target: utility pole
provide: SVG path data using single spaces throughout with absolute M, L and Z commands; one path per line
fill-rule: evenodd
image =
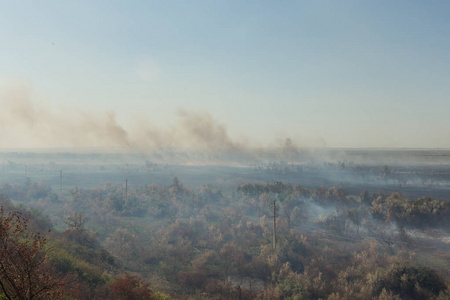
M 273 206 L 273 249 L 276 249 L 276 203 L 274 199 Z
M 62 201 L 62 170 L 60 170 L 60 201 Z
M 127 185 L 128 181 L 126 178 L 125 184 L 126 182 L 125 187 L 125 199 L 126 201 L 128 197 L 127 196 Z

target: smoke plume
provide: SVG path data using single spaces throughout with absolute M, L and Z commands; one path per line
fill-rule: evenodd
M 19 148 L 99 148 L 103 149 L 112 148 L 124 151 L 141 152 L 163 160 L 175 162 L 199 161 L 206 162 L 226 162 L 249 163 L 261 161 L 280 160 L 294 161 L 302 157 L 303 151 L 290 139 L 280 139 L 275 147 L 265 148 L 258 147 L 248 142 L 238 142 L 230 137 L 224 125 L 216 121 L 208 112 L 196 111 L 178 110 L 175 120 L 172 124 L 163 128 L 156 126 L 146 117 L 138 118 L 126 128 L 118 122 L 113 111 L 96 112 L 65 107 L 37 99 L 30 86 L 21 81 L 0 88 L 0 103 L 3 108 L 0 112 L 0 148 L 4 149 Z
M 126 146 L 130 145 L 130 143 L 127 131 L 119 125 L 116 121 L 114 112 L 105 112 L 100 114 L 96 114 L 80 110 L 73 110 L 63 113 L 59 112 L 57 107 L 50 108 L 46 107 L 44 103 L 36 103 L 31 100 L 31 89 L 22 83 L 19 83 L 2 90 L 0 94 L 0 102 L 3 108 L 0 112 L 0 134 L 2 142 L 0 147 L 4 148 L 25 147 L 95 147 Z

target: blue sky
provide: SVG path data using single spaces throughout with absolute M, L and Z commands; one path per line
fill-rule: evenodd
M 450 98 L 450 3 L 443 1 L 28 1 L 0 1 L 0 83 L 5 107 L 13 89 L 25 89 L 27 99 L 41 110 L 50 109 L 52 115 L 69 111 L 82 111 L 94 115 L 114 112 L 117 124 L 130 132 L 137 126 L 136 119 L 144 120 L 156 128 L 177 127 L 180 109 L 208 115 L 224 128 L 232 140 L 259 145 L 273 145 L 289 137 L 299 146 L 350 147 L 414 147 L 427 148 L 450 147 Z M 29 127 L 3 126 L 1 147 L 27 146 Z M 40 118 L 34 126 L 48 129 L 51 125 L 39 124 L 49 118 Z

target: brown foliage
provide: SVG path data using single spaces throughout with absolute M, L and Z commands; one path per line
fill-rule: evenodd
M 110 284 L 112 299 L 123 300 L 151 300 L 156 298 L 150 288 L 148 283 L 144 281 L 140 278 L 126 273 L 124 277 L 120 278 L 117 278 Z
M 66 295 L 67 289 L 65 288 L 69 283 L 69 275 L 56 274 L 52 265 L 48 263 L 45 246 L 47 240 L 38 233 L 32 233 L 27 230 L 28 226 L 28 219 L 18 212 L 11 212 L 6 214 L 2 206 L 0 209 L 0 293 L 3 293 L 6 299 L 61 299 Z

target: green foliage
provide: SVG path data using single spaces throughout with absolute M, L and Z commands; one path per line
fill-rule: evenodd
M 169 295 L 162 293 L 158 291 L 159 292 L 154 293 L 154 296 L 155 300 L 169 300 L 172 298 Z
M 37 231 L 45 232 L 53 229 L 53 225 L 48 215 L 47 215 L 43 213 L 39 210 L 32 207 L 29 211 L 31 217 L 31 221 L 34 229 Z
M 81 280 L 85 282 L 92 288 L 98 287 L 107 283 L 109 279 L 103 273 L 103 268 L 114 267 L 114 259 L 107 254 L 105 262 L 105 255 L 104 251 L 95 251 L 80 245 L 63 243 L 52 243 L 50 258 L 55 267 L 59 272 L 66 273 L 72 273 L 78 276 Z

